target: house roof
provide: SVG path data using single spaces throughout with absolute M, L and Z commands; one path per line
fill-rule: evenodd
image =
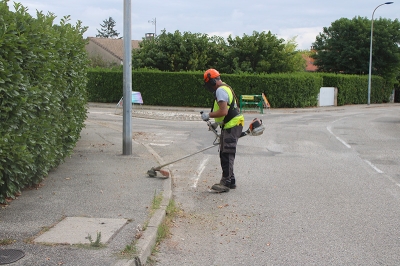
M 317 71 L 318 67 L 314 65 L 314 59 L 309 56 L 305 54 L 302 54 L 303 59 L 306 60 L 306 71 L 314 72 Z
M 96 37 L 89 37 L 88 39 L 109 53 L 116 57 L 122 61 L 123 61 L 124 53 L 123 44 L 124 46 L 124 40 L 122 39 L 101 38 Z M 132 49 L 138 49 L 140 41 L 136 40 L 131 40 Z

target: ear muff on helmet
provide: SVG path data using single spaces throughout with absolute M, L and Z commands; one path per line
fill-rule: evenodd
M 219 79 L 220 81 L 220 75 L 218 71 L 214 69 L 208 69 L 204 74 L 204 78 L 205 86 L 208 90 L 212 91 L 215 89 L 213 89 L 216 84 Z
M 215 86 L 216 84 L 217 79 L 216 81 L 216 79 L 211 77 L 211 73 L 209 71 L 207 74 L 208 78 L 208 82 L 207 83 L 211 86 Z

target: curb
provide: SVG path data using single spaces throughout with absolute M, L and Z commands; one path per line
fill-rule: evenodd
M 164 182 L 163 189 L 163 198 L 160 205 L 160 208 L 156 210 L 150 219 L 147 228 L 143 231 L 143 235 L 138 240 L 136 244 L 137 252 L 138 255 L 132 260 L 121 260 L 113 266 L 144 266 L 151 255 L 153 248 L 156 244 L 158 227 L 162 224 L 166 216 L 166 209 L 172 197 L 172 179 L 170 170 L 168 168 L 169 178 L 161 178 L 164 179 L 170 179 L 166 182 Z M 153 150 L 150 146 L 143 144 L 149 152 L 156 158 L 160 165 L 165 164 L 161 157 Z
M 171 182 L 164 182 L 164 188 L 163 199 L 161 203 L 160 208 L 156 210 L 156 211 L 151 218 L 147 227 L 142 236 L 138 241 L 136 245 L 138 252 L 138 256 L 133 259 L 126 264 L 126 266 L 141 266 L 146 264 L 148 258 L 151 256 L 154 245 L 155 246 L 157 238 L 157 234 L 158 228 L 164 220 L 166 215 L 166 209 L 169 203 L 172 196 Z

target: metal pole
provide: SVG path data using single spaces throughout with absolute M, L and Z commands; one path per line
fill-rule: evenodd
M 394 2 L 387 2 L 377 6 L 374 10 L 372 14 L 371 25 L 370 45 L 370 49 L 369 66 L 368 85 L 368 99 L 367 104 L 370 105 L 371 85 L 371 81 L 372 63 L 372 52 L 373 34 L 373 24 L 374 18 L 373 20 L 374 14 L 377 8 L 383 5 L 391 4 Z
M 124 41 L 123 75 L 123 127 L 123 155 L 131 155 L 132 153 L 132 93 L 132 70 L 131 47 L 131 0 L 124 0 L 124 33 L 123 37 Z
M 156 31 L 157 33 L 156 28 L 156 18 L 152 19 L 154 20 L 149 20 L 148 23 L 151 23 L 155 25 L 155 28 L 154 37 L 156 37 Z

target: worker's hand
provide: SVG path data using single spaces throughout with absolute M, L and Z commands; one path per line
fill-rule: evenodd
M 202 120 L 204 121 L 208 121 L 210 117 L 208 113 L 206 113 L 202 112 L 201 115 Z

